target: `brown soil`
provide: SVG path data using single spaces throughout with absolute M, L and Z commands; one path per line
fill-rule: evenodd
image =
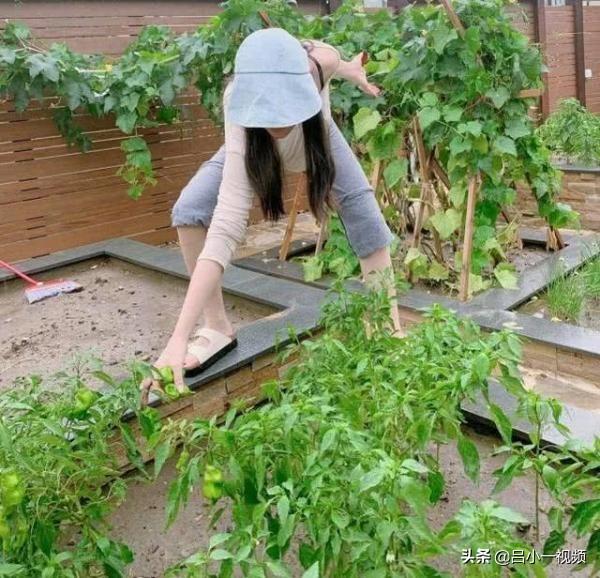
M 47 376 L 90 354 L 100 358 L 108 366 L 120 364 L 134 358 L 149 360 L 159 355 L 173 329 L 187 289 L 187 281 L 112 259 L 94 259 L 38 275 L 39 280 L 63 278 L 78 281 L 84 288 L 82 292 L 57 296 L 32 304 L 26 302 L 23 295 L 23 285 L 18 279 L 0 283 L 0 388 L 10 386 L 17 377 L 34 373 Z M 226 308 L 232 323 L 237 328 L 274 312 L 269 307 L 231 296 L 226 296 Z
M 198 491 L 194 492 L 187 507 L 181 512 L 175 524 L 168 530 L 164 530 L 166 492 L 175 472 L 172 460 L 167 465 L 157 481 L 151 483 L 135 481 L 130 485 L 125 503 L 112 515 L 113 537 L 124 541 L 136 552 L 136 559 L 130 570 L 130 576 L 137 578 L 161 578 L 167 567 L 206 546 L 212 534 L 228 530 L 231 518 L 227 510 L 216 529 L 210 530 L 208 524 L 211 514 L 210 506 L 204 503 Z M 491 473 L 504 462 L 503 456 L 489 456 L 500 443 L 493 437 L 469 430 L 469 435 L 478 447 L 482 459 L 481 482 L 475 486 L 464 474 L 460 458 L 452 446 L 442 446 L 440 456 L 447 483 L 445 494 L 430 516 L 430 522 L 435 529 L 439 529 L 458 510 L 463 499 L 481 501 L 489 497 L 495 481 Z M 495 497 L 500 503 L 521 513 L 533 522 L 535 485 L 532 476 L 526 476 L 515 481 L 512 486 Z M 463 569 L 459 559 L 438 561 L 434 565 L 446 570 L 458 577 Z M 555 578 L 565 578 L 573 574 L 574 566 L 556 565 L 548 569 L 548 576 Z M 549 531 L 544 513 L 540 515 L 542 540 Z M 548 496 L 542 491 L 541 498 L 542 509 L 547 510 L 549 503 Z M 533 540 L 534 531 L 532 526 L 525 533 L 527 540 Z M 293 571 L 294 577 L 301 577 L 302 571 L 297 564 Z M 583 544 L 570 544 L 566 548 L 584 548 Z M 578 575 L 583 578 L 590 575 L 580 571 Z M 536 549 L 541 553 L 541 546 Z

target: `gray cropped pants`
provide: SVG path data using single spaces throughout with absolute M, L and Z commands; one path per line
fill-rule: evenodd
M 377 250 L 387 246 L 392 242 L 393 236 L 382 214 L 372 189 L 357 159 L 336 124 L 331 120 L 329 132 L 331 151 L 336 173 L 332 191 L 336 206 L 351 246 L 359 258 L 365 258 Z M 182 191 L 172 210 L 172 225 L 176 227 L 201 225 L 208 229 L 216 205 L 221 182 L 225 157 L 225 150 L 223 145 L 212 158 L 204 163 Z

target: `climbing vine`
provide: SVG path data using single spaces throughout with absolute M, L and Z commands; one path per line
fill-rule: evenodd
M 92 144 L 88 135 L 76 124 L 74 113 L 84 111 L 96 117 L 112 115 L 116 126 L 129 137 L 121 142 L 125 161 L 119 173 L 128 183 L 131 197 L 139 197 L 147 186 L 155 183 L 151 157 L 142 129 L 181 120 L 176 97 L 194 85 L 200 92 L 200 100 L 214 120 L 221 120 L 221 94 L 228 75 L 232 72 L 235 53 L 244 36 L 265 26 L 265 19 L 299 37 L 319 38 L 339 48 L 346 59 L 365 49 L 371 55 L 366 69 L 384 93 L 374 100 L 347 83 L 335 83 L 332 93 L 332 109 L 368 171 L 377 169 L 383 178 L 374 180 L 385 216 L 399 235 L 422 226 L 430 232 L 404 256 L 406 268 L 411 276 L 446 282 L 461 270 L 458 243 L 464 232 L 466 196 L 469 180 L 477 175 L 480 181 L 474 220 L 471 291 L 483 287 L 491 272 L 504 287 L 514 285 L 514 276 L 497 233 L 497 220 L 516 198 L 516 183 L 527 182 L 536 198 L 540 214 L 553 227 L 562 227 L 574 220 L 574 212 L 555 200 L 559 191 L 559 173 L 552 167 L 548 151 L 537 138 L 527 112 L 532 101 L 522 97 L 522 90 L 540 87 L 543 64 L 538 50 L 512 24 L 503 0 L 458 0 L 453 6 L 465 30 L 457 30 L 442 7 L 435 4 L 407 8 L 396 15 L 383 11 L 365 14 L 351 1 L 330 16 L 306 18 L 281 0 L 229 0 L 223 12 L 192 33 L 175 36 L 167 27 L 153 26 L 146 28 L 119 58 L 77 54 L 61 43 L 42 47 L 22 24 L 9 22 L 0 36 L 0 93 L 13 100 L 18 111 L 25 111 L 32 100 L 49 101 L 58 128 L 69 143 L 88 151 Z M 430 170 L 429 198 L 419 198 L 427 174 Z M 441 249 L 443 243 L 454 245 L 454 263 Z M 426 157 L 415 159 L 421 137 Z M 425 214 L 422 222 L 414 216 L 421 210 Z

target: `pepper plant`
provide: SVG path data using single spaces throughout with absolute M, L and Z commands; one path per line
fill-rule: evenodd
M 574 163 L 581 163 L 594 166 L 600 164 L 600 117 L 590 112 L 575 98 L 569 98 L 561 101 L 558 107 L 537 130 L 537 134 L 544 143 L 553 153 L 567 162 Z
M 137 466 L 143 466 L 130 426 L 121 420 L 125 411 L 137 412 L 140 370 L 132 370 L 131 378 L 118 382 L 100 370 L 78 363 L 72 371 L 65 371 L 45 380 L 35 376 L 20 379 L 13 387 L 0 393 L 0 576 L 74 578 L 104 577 L 115 578 L 127 576 L 126 567 L 133 561 L 133 553 L 126 545 L 111 539 L 106 517 L 125 497 L 126 481 L 120 477 L 117 448 Z M 107 388 L 101 395 L 87 387 L 90 379 L 105 381 Z
M 465 499 L 456 513 L 441 529 L 435 530 L 427 519 L 444 494 L 446 479 L 436 451 L 436 444 L 455 444 L 468 478 L 478 481 L 481 458 L 473 441 L 463 432 L 460 402 L 482 395 L 505 441 L 504 448 L 512 462 L 557 464 L 552 455 L 529 447 L 512 446 L 512 428 L 508 416 L 486 396 L 491 373 L 525 406 L 529 397 L 518 376 L 519 338 L 506 331 L 486 336 L 473 324 L 435 306 L 426 315 L 427 319 L 400 341 L 389 332 L 389 307 L 383 294 L 351 295 L 343 293 L 325 307 L 322 335 L 298 344 L 284 355 L 299 354 L 297 362 L 282 381 L 264 384 L 268 404 L 249 411 L 232 408 L 220 426 L 216 419 L 164 424 L 154 435 L 171 449 L 181 442 L 184 446 L 177 465 L 179 474 L 168 492 L 168 522 L 172 522 L 192 492 L 201 491 L 214 508 L 211 524 L 216 524 L 226 509 L 232 512 L 228 528 L 212 534 L 208 546 L 173 567 L 168 576 L 207 577 L 252 576 L 354 577 L 455 576 L 439 569 L 439 562 L 450 557 L 459 560 L 463 549 L 485 547 L 523 550 L 533 556 L 533 544 L 517 532 L 517 525 L 528 524 L 528 519 L 491 499 L 478 503 Z M 572 504 L 572 497 L 578 495 L 574 486 L 572 493 L 563 494 L 559 510 L 573 513 L 574 527 L 587 534 L 596 523 L 593 505 Z M 464 565 L 464 576 L 502 576 L 505 568 L 493 562 L 488 567 Z M 518 576 L 546 576 L 545 568 L 539 563 L 515 563 L 510 569 Z M 592 472 L 596 461 L 577 468 L 582 488 L 595 489 Z M 560 544 L 554 534 L 548 547 Z M 557 466 L 555 481 L 564 477 Z M 512 468 L 513 477 L 524 470 Z

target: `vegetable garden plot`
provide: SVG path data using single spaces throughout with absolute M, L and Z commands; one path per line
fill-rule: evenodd
M 93 259 L 40 274 L 40 279 L 60 277 L 77 279 L 85 288 L 81 293 L 55 297 L 29 306 L 23 298 L 23 284 L 18 280 L 5 281 L 0 284 L 0 348 L 2 360 L 0 367 L 0 387 L 9 388 L 16 377 L 37 373 L 46 376 L 65 367 L 71 358 L 95 355 L 108 367 L 136 358 L 147 360 L 156 355 L 170 334 L 186 292 L 187 284 L 183 279 L 145 269 L 114 259 Z M 272 314 L 274 309 L 226 294 L 225 299 L 228 314 L 236 328 Z
M 165 529 L 165 512 L 169 486 L 177 475 L 176 463 L 181 454 L 177 453 L 166 465 L 156 481 L 132 480 L 128 487 L 125 500 L 109 518 L 113 527 L 111 537 L 128 543 L 135 555 L 135 560 L 129 569 L 130 575 L 140 578 L 161 578 L 168 567 L 191 555 L 201 548 L 207 548 L 214 534 L 228 531 L 232 528 L 231 503 L 224 500 L 225 510 L 215 528 L 211 528 L 210 522 L 212 511 L 211 503 L 203 498 L 201 492 L 194 492 L 189 503 L 181 512 L 172 526 Z M 492 455 L 499 442 L 492 432 L 477 432 L 466 427 L 465 434 L 476 445 L 482 459 L 480 484 L 474 484 L 464 473 L 460 456 L 452 445 L 441 445 L 440 459 L 446 478 L 446 486 L 441 500 L 428 516 L 431 525 L 438 530 L 455 514 L 464 498 L 483 500 L 488 497 L 496 481 L 492 472 L 503 464 L 502 457 Z M 528 474 L 498 495 L 498 502 L 513 509 L 530 520 L 534 520 L 535 482 L 533 475 Z M 440 561 L 440 566 L 456 577 L 466 568 L 460 562 L 460 555 L 448 555 Z M 301 564 L 294 560 L 298 550 L 300 538 L 295 538 L 285 559 L 290 563 L 292 575 L 300 577 L 303 572 Z M 549 574 L 554 578 L 567 578 L 572 576 L 573 566 L 555 564 Z M 543 508 L 550 504 L 550 496 L 543 490 L 541 501 Z M 585 544 L 580 540 L 575 540 L 567 547 L 584 548 Z M 531 537 L 534 532 L 530 526 L 524 526 L 522 534 Z M 542 517 L 542 534 L 548 533 L 547 521 Z
M 14 576 L 40 575 L 50 567 L 58 577 L 125 576 L 133 555 L 128 547 L 110 539 L 105 522 L 112 508 L 124 499 L 127 480 L 116 479 L 118 454 L 114 442 L 125 448 L 132 463 L 142 468 L 140 448 L 155 460 L 154 472 L 159 474 L 178 443 L 184 443 L 166 498 L 166 516 L 173 522 L 184 505 L 200 492 L 220 510 L 230 501 L 232 516 L 225 533 L 211 533 L 208 550 L 201 548 L 179 564 L 169 576 L 206 576 L 204 569 L 216 564 L 220 576 L 231 576 L 235 566 L 248 576 L 293 576 L 301 565 L 304 576 L 432 576 L 457 576 L 454 570 L 444 573 L 444 564 L 458 560 L 462 550 L 487 544 L 531 551 L 537 533 L 520 534 L 516 525 L 533 523 L 540 531 L 539 551 L 551 551 L 582 541 L 587 546 L 590 566 L 597 564 L 597 445 L 586 447 L 574 440 L 557 453 L 542 450 L 536 445 L 545 427 L 560 420 L 560 405 L 521 388 L 517 368 L 519 340 L 507 332 L 485 336 L 471 322 L 458 320 L 438 307 L 404 341 L 391 337 L 384 327 L 390 317 L 386 296 L 343 294 L 327 305 L 322 322 L 324 334 L 299 345 L 299 360 L 286 378 L 263 385 L 270 404 L 253 410 L 230 409 L 221 425 L 214 419 L 160 420 L 157 409 L 136 410 L 138 384 L 148 370 L 138 364 L 124 383 L 114 383 L 107 374 L 93 374 L 111 384 L 104 396 L 82 400 L 87 376 L 79 372 L 64 376 L 60 392 L 44 392 L 34 383 L 0 394 L 3 440 L 0 449 L 1 468 L 20 489 L 9 499 L 4 487 L 0 496 L 4 504 L 3 567 Z M 488 404 L 502 439 L 498 459 L 504 464 L 493 473 L 498 493 L 525 475 L 534 475 L 535 504 L 541 507 L 544 485 L 553 499 L 551 508 L 526 512 L 528 519 L 506 506 L 480 499 L 480 493 L 469 493 L 446 524 L 440 512 L 444 488 L 452 489 L 452 469 L 442 456 L 459 456 L 466 476 L 477 481 L 485 468 L 471 435 L 461 428 L 460 401 L 486 389 L 492 371 L 518 402 L 521 414 L 532 423 L 532 445 L 513 440 L 510 420 L 498 405 Z M 516 563 L 521 575 L 554 576 L 552 568 Z M 480 565 L 459 566 L 466 576 L 482 576 Z M 138 422 L 121 423 L 122 410 L 132 409 Z M 135 426 L 146 441 L 137 446 L 132 432 Z M 500 576 L 504 569 L 492 565 L 485 575 Z M 540 522 L 547 513 L 549 528 Z M 110 431 L 120 434 L 110 442 Z M 363 321 L 369 318 L 368 336 Z

